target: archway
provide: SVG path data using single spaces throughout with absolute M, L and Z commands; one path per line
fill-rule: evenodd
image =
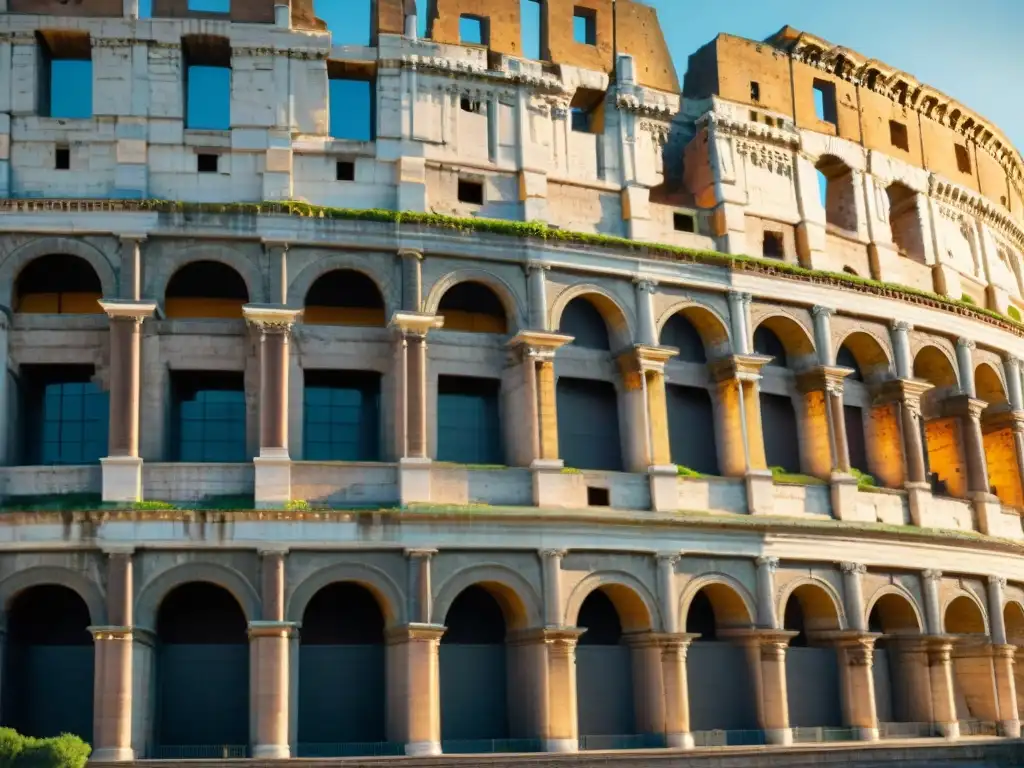
M 887 420 L 891 409 L 889 405 L 875 407 L 868 385 L 886 379 L 890 371 L 889 358 L 880 343 L 871 335 L 862 331 L 854 331 L 845 338 L 837 350 L 836 365 L 851 369 L 852 373 L 844 379 L 844 423 L 851 467 L 874 475 L 878 469 L 883 469 L 880 475 L 884 476 L 887 448 L 882 448 L 880 439 L 868 438 L 868 430 L 875 431 L 877 422 Z
M 21 270 L 15 282 L 14 309 L 15 313 L 36 314 L 102 314 L 103 311 L 98 302 L 102 297 L 102 287 L 100 279 L 90 263 L 81 257 L 64 254 L 51 254 L 34 259 Z
M 901 183 L 895 182 L 886 189 L 889 206 L 889 216 L 892 239 L 899 254 L 921 264 L 925 264 L 924 230 L 918 208 L 918 193 Z
M 977 398 L 988 403 L 982 415 L 982 434 L 984 451 L 989 478 L 990 492 L 995 494 L 1003 505 L 1019 508 L 1024 507 L 1024 486 L 1018 469 L 1015 439 L 1012 424 L 1006 415 L 1010 409 L 1002 379 L 993 366 L 987 363 L 980 363 L 975 370 L 975 386 Z
M 882 635 L 875 642 L 873 658 L 873 671 L 877 718 L 883 731 L 892 729 L 887 724 L 904 722 L 913 723 L 930 721 L 930 704 L 922 699 L 916 686 L 927 683 L 921 679 L 920 650 L 914 639 L 922 633 L 922 625 L 919 615 L 910 599 L 901 592 L 891 591 L 884 593 L 873 602 L 868 615 L 868 631 Z
M 841 622 L 835 602 L 825 588 L 816 584 L 804 583 L 793 590 L 784 604 L 784 629 L 798 633 L 790 642 L 786 657 L 786 669 L 790 725 L 794 727 L 841 727 L 843 723 L 838 655 L 835 648 L 819 638 L 818 633 L 840 630 Z
M 249 301 L 249 293 L 244 279 L 236 270 L 221 262 L 204 260 L 189 263 L 177 270 L 166 286 L 164 300 L 164 312 L 167 318 L 241 319 L 243 306 Z
M 924 346 L 915 357 L 913 367 L 914 378 L 929 382 L 934 386 L 922 396 L 922 433 L 925 446 L 926 469 L 935 494 L 963 497 L 967 495 L 966 463 L 963 455 L 959 419 L 942 414 L 941 402 L 945 397 L 958 391 L 958 378 L 954 367 L 948 356 L 935 346 Z
M 91 743 L 93 732 L 94 645 L 88 628 L 92 623 L 87 605 L 78 593 L 65 586 L 48 584 L 31 587 L 17 594 L 7 607 L 6 622 L 6 646 L 4 650 L 2 706 L 3 724 L 27 736 L 48 737 L 70 732 Z
M 303 613 L 299 656 L 298 721 L 297 732 L 299 757 L 335 757 L 378 754 L 381 743 L 386 742 L 386 695 L 384 634 L 385 618 L 378 600 L 368 588 L 353 582 L 335 582 L 319 590 L 310 600 Z
M 444 317 L 443 330 L 483 333 L 507 334 L 509 325 L 506 310 L 501 300 L 494 290 L 483 283 L 475 281 L 466 281 L 458 283 L 447 290 L 442 297 L 438 306 L 438 314 Z
M 320 276 L 311 286 L 306 296 L 302 321 L 308 325 L 337 325 L 363 327 L 384 327 L 386 323 L 384 299 L 376 283 L 362 272 L 348 269 L 334 269 Z
M 701 588 L 691 599 L 685 615 L 685 632 L 701 635 L 690 646 L 687 656 L 687 673 L 690 696 L 691 729 L 696 732 L 714 730 L 738 732 L 727 736 L 729 745 L 751 741 L 738 734 L 756 732 L 759 727 L 753 681 L 745 649 L 723 635 L 729 629 L 749 629 L 754 623 L 751 612 L 743 598 L 729 584 L 712 583 Z
M 156 621 L 157 680 L 156 757 L 166 759 L 246 757 L 249 743 L 249 650 L 246 617 L 236 599 L 224 588 L 208 582 L 189 582 L 170 591 L 161 602 Z
M 705 474 L 716 475 L 720 473 L 715 435 L 715 423 L 712 399 L 706 385 L 708 356 L 706 351 L 704 335 L 692 319 L 708 312 L 690 308 L 692 312 L 680 311 L 668 319 L 661 332 L 661 345 L 679 349 L 679 354 L 671 360 L 666 372 L 671 381 L 666 383 L 666 397 L 671 459 L 673 463 Z M 690 381 L 701 382 L 699 386 Z
M 796 361 L 794 353 L 800 348 L 786 344 L 780 334 L 793 321 L 782 318 L 770 318 L 756 328 L 753 338 L 753 346 L 756 354 L 769 356 L 773 359 L 766 366 L 765 377 L 762 381 L 759 401 L 766 463 L 770 467 L 780 467 L 787 473 L 797 473 L 801 470 L 799 431 L 792 396 L 787 392 L 794 379 L 789 365 Z
M 857 211 L 857 185 L 851 168 L 839 158 L 830 155 L 820 158 L 815 167 L 818 172 L 821 189 L 822 204 L 825 209 L 826 224 L 853 233 L 858 232 Z
M 976 599 L 966 594 L 961 594 L 953 599 L 946 607 L 944 614 L 944 627 L 946 634 L 959 636 L 953 647 L 952 659 L 954 690 L 958 720 L 995 721 L 998 708 L 995 698 L 993 670 L 991 660 L 984 647 L 988 642 L 986 622 L 982 607 Z

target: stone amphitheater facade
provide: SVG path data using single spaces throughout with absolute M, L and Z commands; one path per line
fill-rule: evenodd
M 434 0 L 423 39 L 414 1 L 376 0 L 364 42 L 337 44 L 305 0 L 236 0 L 220 12 L 190 10 L 187 0 L 153 0 L 152 18 L 139 19 L 138 0 L 0 0 L 0 351 L 8 365 L 0 384 L 0 603 L 4 610 L 1 722 L 39 736 L 70 729 L 92 741 L 96 761 L 600 749 L 1020 734 L 1016 658 L 1024 639 L 1023 177 L 1020 155 L 993 124 L 908 74 L 788 27 L 762 43 L 722 35 L 693 55 L 681 88 L 652 9 L 627 0 L 524 1 L 523 11 L 541 13 L 541 61 L 523 58 L 519 4 L 496 0 Z M 189 127 L 187 81 L 192 66 L 230 67 L 230 126 L 222 131 Z M 335 81 L 369 84 L 371 141 L 332 138 L 328 97 Z M 49 85 L 59 61 L 91 61 L 91 117 L 54 117 Z M 485 31 L 483 44 L 460 44 L 463 19 Z

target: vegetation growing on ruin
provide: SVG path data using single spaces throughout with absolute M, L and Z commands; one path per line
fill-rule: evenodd
M 66 734 L 43 739 L 24 736 L 9 728 L 0 728 L 0 765 L 4 768 L 84 768 L 91 752 L 91 747 L 77 736 Z

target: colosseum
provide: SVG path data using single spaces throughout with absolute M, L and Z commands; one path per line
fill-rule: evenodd
M 0 0 L 0 352 L 8 363 L 0 382 L 0 689 L 0 722 L 29 735 L 81 734 L 100 761 L 648 750 L 764 745 L 762 757 L 827 742 L 880 751 L 892 743 L 1006 749 L 1020 734 L 1024 655 L 1024 163 L 997 126 L 911 75 L 788 26 L 762 42 L 722 34 L 693 54 L 680 83 L 653 8 L 624 0 L 370 0 L 359 0 L 368 22 L 330 30 L 307 0 L 154 0 L 140 11 L 139 0 Z

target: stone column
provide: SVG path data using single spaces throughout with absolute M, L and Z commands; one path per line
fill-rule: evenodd
M 543 332 L 525 331 L 518 334 L 507 343 L 518 361 L 522 374 L 522 409 L 512 409 L 516 416 L 522 419 L 525 423 L 506 428 L 514 429 L 518 426 L 522 430 L 518 435 L 520 446 L 521 465 L 561 470 L 562 464 L 558 457 L 557 418 L 555 396 L 554 356 L 557 349 L 571 341 L 572 337 Z
M 653 347 L 659 344 L 654 316 L 653 297 L 657 283 L 647 280 L 635 280 L 635 297 L 637 305 L 638 327 L 638 339 L 640 344 Z
M 973 352 L 976 343 L 968 338 L 957 338 L 956 347 L 956 357 L 960 383 L 960 392 L 972 398 L 976 397 L 976 392 L 973 362 Z
M 422 267 L 423 255 L 420 251 L 409 249 L 399 250 L 399 256 L 402 262 L 402 312 L 416 313 L 420 312 L 422 300 Z
M 258 329 L 260 334 L 260 454 L 255 459 L 255 500 L 257 508 L 281 507 L 291 501 L 291 461 L 288 448 L 288 392 L 290 341 L 291 328 L 303 311 L 254 305 L 248 305 L 243 308 L 244 317 L 250 326 Z
M 563 628 L 558 630 L 546 629 L 545 634 L 548 658 L 548 727 L 544 735 L 545 751 L 566 753 L 578 751 L 578 714 L 575 649 L 582 631 L 575 629 Z
M 260 553 L 262 558 L 261 569 L 262 620 L 249 622 L 252 709 L 255 721 L 254 748 L 253 758 L 286 759 L 291 756 L 289 733 L 290 728 L 291 680 L 291 640 L 297 636 L 298 625 L 284 621 L 285 567 L 286 552 L 282 550 L 267 550 Z
M 1011 410 L 1016 411 L 1024 409 L 1024 394 L 1022 394 L 1021 369 L 1021 359 L 1007 355 L 1004 359 L 1003 365 L 1005 378 L 1007 383 L 1007 395 Z
M 103 501 L 136 503 L 142 499 L 142 460 L 139 455 L 140 388 L 141 370 L 141 326 L 143 321 L 155 311 L 155 302 L 100 301 L 100 305 L 110 318 L 110 380 L 109 455 L 101 460 L 102 470 Z
M 664 376 L 664 363 L 678 352 L 673 348 L 636 345 L 632 350 L 622 353 L 618 360 L 624 391 L 621 396 L 624 400 L 631 430 L 626 459 L 627 469 L 633 472 L 649 472 L 653 510 L 658 511 L 674 511 L 679 507 L 678 470 L 671 463 Z M 638 291 L 638 297 L 651 294 Z M 653 316 L 650 324 L 653 330 Z
M 719 635 L 742 645 L 746 650 L 753 684 L 759 726 L 764 730 L 767 743 L 775 745 L 788 745 L 792 743 L 792 733 L 789 722 L 786 668 L 786 651 L 789 641 L 797 633 L 766 629 L 750 630 L 724 630 Z
M 833 309 L 822 306 L 814 306 L 812 310 L 815 344 L 818 362 L 822 366 L 834 366 L 835 362 L 831 334 L 831 317 L 834 313 Z
M 770 556 L 763 556 L 756 559 L 757 571 L 757 622 L 760 627 L 767 629 L 778 629 L 778 621 L 775 603 L 775 583 L 774 576 L 779 564 L 779 558 Z
M 681 558 L 680 552 L 667 552 L 657 554 L 657 582 L 659 606 L 662 616 L 664 631 L 670 635 L 678 632 L 678 613 L 675 584 L 675 568 Z
M 664 714 L 666 747 L 674 749 L 692 749 L 695 743 L 691 732 L 687 668 L 687 652 L 691 643 L 698 635 L 669 632 L 659 637 L 660 641 L 664 698 Z
M 733 353 L 737 355 L 747 355 L 752 353 L 752 334 L 749 328 L 749 321 L 747 309 L 752 297 L 748 294 L 732 291 L 727 294 L 730 313 L 730 325 L 732 336 L 732 345 Z
M 436 549 L 406 549 L 405 554 L 408 559 L 409 569 L 409 614 L 413 619 L 413 623 L 427 625 L 431 624 L 433 611 L 432 592 L 431 563 L 433 555 L 438 554 Z
M 94 692 L 93 760 L 105 762 L 129 762 L 134 760 L 132 704 L 133 682 L 133 575 L 131 551 L 115 551 L 107 554 L 107 610 L 110 626 L 89 627 L 93 636 L 95 657 Z
M 944 634 L 944 624 L 940 606 L 939 587 L 944 574 L 940 570 L 928 569 L 921 573 L 926 629 L 927 634 L 936 636 Z
M 859 632 L 850 632 L 836 643 L 840 668 L 844 718 L 845 724 L 856 731 L 859 739 L 866 741 L 876 741 L 879 737 L 879 732 L 873 670 L 873 652 L 876 635 Z
M 11 417 L 9 362 L 9 331 L 10 319 L 9 310 L 5 311 L 0 310 L 0 466 L 8 466 L 10 459 L 9 444 L 11 440 L 11 430 L 10 425 Z
M 542 566 L 544 597 L 544 619 L 546 627 L 563 627 L 562 609 L 561 564 L 567 550 L 548 549 L 539 551 Z
M 290 29 L 292 25 L 292 11 L 291 6 L 292 0 L 274 0 L 275 25 L 281 28 Z
M 987 591 L 990 633 L 992 644 L 1003 645 L 1007 643 L 1004 610 L 1004 592 L 1007 581 L 1004 577 L 990 575 L 987 580 Z
M 529 307 L 529 320 L 531 329 L 541 331 L 548 331 L 548 319 L 546 280 L 546 273 L 550 267 L 539 263 L 531 262 L 527 265 L 528 281 Z
M 141 244 L 147 239 L 145 234 L 121 234 L 120 239 L 121 244 L 120 261 L 120 288 L 119 297 L 122 301 L 131 302 L 140 302 L 142 297 L 142 261 Z M 126 2 L 136 2 L 135 19 L 138 13 L 137 0 L 126 0 Z
M 123 0 L 123 14 L 126 18 L 133 19 L 139 19 L 139 0 Z M 5 1 L 2 10 L 6 12 L 6 3 Z
M 408 625 L 389 629 L 386 635 L 387 653 L 388 741 L 405 743 L 405 754 L 412 756 L 441 755 L 440 727 L 439 644 L 445 628 L 437 625 L 412 623 Z
M 632 694 L 633 698 L 636 730 L 640 733 L 666 733 L 664 675 L 661 634 L 647 631 L 626 634 L 624 638 L 630 649 L 632 676 Z
M 288 243 L 269 240 L 264 240 L 263 245 L 269 268 L 269 291 L 268 296 L 269 302 L 283 307 L 288 305 L 288 294 Z
M 952 659 L 952 640 L 948 638 L 933 637 L 928 639 L 928 657 L 929 677 L 931 686 L 933 721 L 940 734 L 950 740 L 956 739 L 960 736 L 959 722 L 957 717 L 954 693 Z
M 862 579 L 867 567 L 860 563 L 844 562 L 840 566 L 843 574 L 844 596 L 847 621 L 850 629 L 862 632 L 867 631 L 867 620 L 863 595 Z
M 1021 738 L 1021 727 L 1018 706 L 1015 676 L 1015 655 L 1017 650 L 1016 646 L 1005 644 L 993 644 L 992 649 L 992 659 L 996 691 L 996 700 L 998 711 L 998 719 L 1001 735 L 1013 738 Z
M 852 370 L 845 368 L 821 365 L 797 375 L 797 386 L 803 397 L 804 412 L 801 432 L 802 446 L 802 463 L 810 469 L 810 473 L 822 479 L 831 479 L 834 474 L 850 476 L 850 464 L 845 422 L 843 395 L 844 379 Z
M 891 339 L 893 346 L 896 368 L 896 378 L 901 379 L 913 379 L 913 359 L 910 348 L 909 332 L 915 327 L 911 324 L 903 321 L 894 321 L 891 327 Z

